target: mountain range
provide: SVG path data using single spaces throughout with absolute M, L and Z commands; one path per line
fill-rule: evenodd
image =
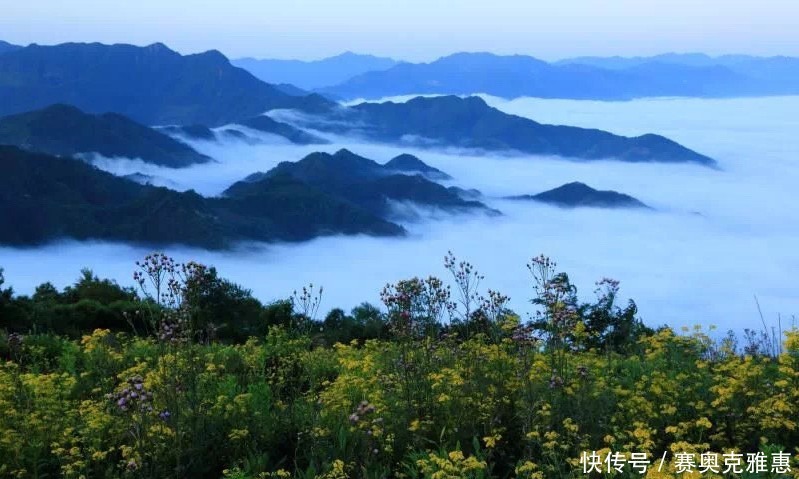
M 246 69 L 260 79 L 268 83 L 293 85 L 301 89 L 310 90 L 336 85 L 346 81 L 355 76 L 368 72 L 386 70 L 397 64 L 395 60 L 388 58 L 346 52 L 339 55 L 314 61 L 244 58 L 232 60 L 233 65 Z
M 439 97 L 418 97 L 403 103 L 388 102 L 359 104 L 347 109 L 337 109 L 338 121 L 332 122 L 329 116 L 316 122 L 311 119 L 307 125 L 316 129 L 342 133 L 355 129 L 361 135 L 371 140 L 395 143 L 411 143 L 418 146 L 455 147 L 543 155 L 550 155 L 589 160 L 613 159 L 630 162 L 694 163 L 712 167 L 717 164 L 714 160 L 682 146 L 662 136 L 651 134 L 631 138 L 612 134 L 601 130 L 542 124 L 523 117 L 507 114 L 490 106 L 480 97 L 443 96 Z
M 158 43 L 148 46 L 85 44 L 72 43 L 53 46 L 31 45 L 0 55 L 0 115 L 28 112 L 59 103 L 72 105 L 89 114 L 116 113 L 141 124 L 166 126 L 177 132 L 205 135 L 205 139 L 218 138 L 211 128 L 225 126 L 225 135 L 248 141 L 258 141 L 230 125 L 238 124 L 284 137 L 297 144 L 326 143 L 325 139 L 303 130 L 307 126 L 291 120 L 281 121 L 281 110 L 294 110 L 293 117 L 308 117 L 316 119 L 311 126 L 318 130 L 350 135 L 361 134 L 374 141 L 399 142 L 416 139 L 426 146 L 475 148 L 486 150 L 562 156 L 581 159 L 617 159 L 625 161 L 693 162 L 713 166 L 713 160 L 656 135 L 627 138 L 596 130 L 545 125 L 491 108 L 480 98 L 418 98 L 403 104 L 388 103 L 341 106 L 318 95 L 294 96 L 260 80 L 244 70 L 233 66 L 221 53 L 215 51 L 183 56 Z M 461 57 L 473 63 L 474 69 L 498 59 L 515 64 L 516 57 L 500 57 L 484 54 L 453 56 L 439 63 L 457 63 Z M 527 64 L 538 65 L 540 61 L 522 57 Z M 386 71 L 411 67 L 402 63 Z
M 176 168 L 211 161 L 211 158 L 197 152 L 189 146 L 158 131 L 138 123 L 116 113 L 93 115 L 85 113 L 75 107 L 66 105 L 52 105 L 44 109 L 0 118 L 0 144 L 13 145 L 33 151 L 61 156 L 96 153 L 106 157 L 118 157 L 137 158 L 149 163 Z
M 258 182 L 257 188 L 240 195 L 231 194 L 223 198 L 205 198 L 192 191 L 182 192 L 142 184 L 112 175 L 83 162 L 26 151 L 10 146 L 0 146 L 0 167 L 4 173 L 0 178 L 0 244 L 28 246 L 61 239 L 93 239 L 121 241 L 153 245 L 181 244 L 209 248 L 229 248 L 239 241 L 299 241 L 330 234 L 365 234 L 379 236 L 395 236 L 404 234 L 404 229 L 346 200 L 284 175 L 273 175 Z
M 115 45 L 69 43 L 53 46 L 31 45 L 0 54 L 0 116 L 40 109 L 55 103 L 71 104 L 89 113 L 116 112 L 146 125 L 195 124 L 218 126 L 254 117 L 272 109 L 285 108 L 317 112 L 328 110 L 334 104 L 318 95 L 294 96 L 259 80 L 247 71 L 233 66 L 224 55 L 216 51 L 183 56 L 159 43 L 143 47 L 121 44 Z
M 0 42 L 0 146 L 0 203 L 0 244 L 33 245 L 65 238 L 110 240 L 156 245 L 181 244 L 210 248 L 228 248 L 245 241 L 300 241 L 326 235 L 402 236 L 407 231 L 398 223 L 413 220 L 418 208 L 406 208 L 407 204 L 454 213 L 502 214 L 486 205 L 480 192 L 446 185 L 453 178 L 412 155 L 402 154 L 382 164 L 343 149 L 333 154 L 316 152 L 294 162 L 283 162 L 268 171 L 254 173 L 230 186 L 219 198 L 153 186 L 156 178 L 140 172 L 118 178 L 78 159 L 91 155 L 134 158 L 175 169 L 214 160 L 190 147 L 188 139 L 214 141 L 229 137 L 248 142 L 265 141 L 255 131 L 278 135 L 298 145 L 326 144 L 328 133 L 420 148 L 460 148 L 502 153 L 633 162 L 691 163 L 716 168 L 716 161 L 657 134 L 626 137 L 599 130 L 547 124 L 502 112 L 475 96 L 417 97 L 403 103 L 390 102 L 343 105 L 302 89 L 313 85 L 294 86 L 275 76 L 273 85 L 236 66 L 217 51 L 184 56 L 159 43 L 147 46 L 84 44 L 21 47 Z M 360 95 L 386 79 L 391 88 L 411 88 L 415 94 L 462 88 L 461 93 L 498 84 L 504 96 L 535 87 L 555 95 L 574 87 L 589 96 L 614 95 L 638 81 L 649 93 L 670 87 L 668 70 L 683 69 L 682 82 L 700 93 L 705 84 L 717 89 L 752 77 L 753 59 L 725 58 L 726 65 L 706 64 L 706 59 L 689 57 L 666 61 L 622 60 L 583 59 L 584 63 L 546 63 L 529 57 L 462 54 L 419 66 L 380 58 L 347 54 L 295 68 L 299 79 L 305 73 L 321 84 L 352 74 Z M 635 198 L 614 191 L 599 191 L 581 183 L 570 183 L 549 191 L 515 198 L 541 201 L 560 206 L 647 207 Z M 771 71 L 789 72 L 792 62 L 770 59 Z
M 497 55 L 490 53 L 456 53 L 428 63 L 399 62 L 392 59 L 348 52 L 318 61 L 237 59 L 232 63 L 217 50 L 183 56 L 158 43 L 143 47 L 122 44 L 114 45 L 70 43 L 52 46 L 30 45 L 24 47 L 0 41 L 0 115 L 30 111 L 56 103 L 72 104 L 90 113 L 117 112 L 147 125 L 186 124 L 197 123 L 216 126 L 256 116 L 269 110 L 288 108 L 317 113 L 330 109 L 332 102 L 308 90 L 333 98 L 347 99 L 362 98 L 372 99 L 398 95 L 421 94 L 465 95 L 483 93 L 509 98 L 524 96 L 551 98 L 617 100 L 663 96 L 716 97 L 782 95 L 799 94 L 799 58 L 732 55 L 713 57 L 702 54 L 667 54 L 648 57 L 583 57 L 547 62 L 525 55 Z
M 214 249 L 231 247 L 242 241 L 301 241 L 324 235 L 345 234 L 363 234 L 377 236 L 398 236 L 406 233 L 392 218 L 401 219 L 392 209 L 396 201 L 454 212 L 475 212 L 499 214 L 478 201 L 464 197 L 468 193 L 454 187 L 447 188 L 416 173 L 397 173 L 397 164 L 413 163 L 414 168 L 437 172 L 417 158 L 403 155 L 396 162 L 383 165 L 343 149 L 334 154 L 313 153 L 296 162 L 284 162 L 267 172 L 254 174 L 230 187 L 222 197 L 203 197 L 192 191 L 182 192 L 149 185 L 146 176 L 117 177 L 81 161 L 26 151 L 12 146 L 0 146 L 0 166 L 5 174 L 0 177 L 0 243 L 29 246 L 62 239 L 121 241 L 153 245 L 181 244 Z
M 148 185 L 139 178 L 121 178 L 100 170 L 84 162 L 27 151 L 11 146 L 0 146 L 0 166 L 5 174 L 0 177 L 0 244 L 28 246 L 64 239 L 121 241 L 151 245 L 181 244 L 214 249 L 229 248 L 242 241 L 301 241 L 324 235 L 363 234 L 378 236 L 402 236 L 406 230 L 392 221 L 402 217 L 393 208 L 396 203 L 408 203 L 456 213 L 502 214 L 474 199 L 475 192 L 442 186 L 415 173 L 398 173 L 392 164 L 414 162 L 414 168 L 431 168 L 412 155 L 401 155 L 383 165 L 343 149 L 334 154 L 313 153 L 296 162 L 284 162 L 264 173 L 253 174 L 229 187 L 222 197 L 206 198 L 192 191 L 182 192 Z M 647 207 L 643 203 L 627 195 L 611 191 L 598 191 L 576 181 L 539 194 L 514 197 L 508 199 L 542 201 L 560 206 Z
M 320 89 L 321 93 L 345 99 L 365 98 L 370 99 L 413 94 L 447 94 L 464 95 L 482 93 L 508 98 L 525 96 L 547 98 L 614 100 L 666 96 L 711 97 L 786 95 L 799 93 L 799 59 L 786 57 L 767 58 L 744 56 L 711 57 L 703 55 L 666 55 L 644 58 L 607 58 L 585 57 L 550 63 L 525 55 L 502 56 L 489 53 L 456 53 L 429 63 L 400 63 L 386 70 L 364 72 L 337 85 Z

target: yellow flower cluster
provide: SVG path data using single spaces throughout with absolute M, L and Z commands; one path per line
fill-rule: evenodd
M 460 451 L 455 450 L 446 454 L 442 453 L 431 453 L 425 458 L 417 460 L 416 464 L 426 479 L 475 479 L 485 477 L 487 466 L 486 461 L 481 461 L 472 456 L 467 457 Z
M 505 338 L 374 340 L 324 347 L 316 346 L 311 338 L 275 328 L 267 336 L 236 345 L 194 343 L 165 346 L 159 342 L 98 330 L 75 342 L 58 338 L 29 347 L 25 354 L 0 362 L 0 477 L 173 477 L 176 471 L 204 471 L 193 477 L 244 479 L 307 477 L 334 479 L 352 477 L 424 477 L 429 479 L 511 477 L 532 479 L 584 477 L 579 461 L 583 451 L 617 452 L 626 458 L 637 452 L 656 458 L 679 453 L 789 452 L 793 469 L 799 478 L 799 418 L 799 331 L 788 331 L 780 355 L 736 354 L 697 330 L 682 335 L 665 328 L 643 339 L 628 354 L 563 347 L 559 352 Z M 647 478 L 693 477 L 676 474 L 670 459 L 660 471 L 649 468 Z

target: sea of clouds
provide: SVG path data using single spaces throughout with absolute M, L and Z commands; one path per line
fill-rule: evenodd
M 518 312 L 529 311 L 532 285 L 525 263 L 542 252 L 557 261 L 560 270 L 567 271 L 584 299 L 591 299 L 595 281 L 608 276 L 622 281 L 621 296 L 636 300 L 642 320 L 651 325 L 715 325 L 722 329 L 762 328 L 756 297 L 768 324 L 790 325 L 792 315 L 799 313 L 799 252 L 796 245 L 799 238 L 799 134 L 799 97 L 712 100 L 700 99 L 651 99 L 622 102 L 522 99 L 510 100 L 482 96 L 490 104 L 506 112 L 548 123 L 598 128 L 625 135 L 659 133 L 718 160 L 720 171 L 693 165 L 635 164 L 611 161 L 579 162 L 558 158 L 501 155 L 452 150 L 432 150 L 376 144 L 350 138 L 333 137 L 330 145 L 297 146 L 277 137 L 261 134 L 257 145 L 227 139 L 218 143 L 190 141 L 198 150 L 216 159 L 214 163 L 175 170 L 123 159 L 96 159 L 97 166 L 117 174 L 141 173 L 153 177 L 155 183 L 212 196 L 255 171 L 265 171 L 283 161 L 296 161 L 312 151 L 334 152 L 342 147 L 382 163 L 406 151 L 455 177 L 449 184 L 482 190 L 487 204 L 505 213 L 500 217 L 421 214 L 425 220 L 405 224 L 409 238 L 329 237 L 298 244 L 247 244 L 233 251 L 212 252 L 175 246 L 164 250 L 180 261 L 194 260 L 217 266 L 222 275 L 244 285 L 263 301 L 286 298 L 293 290 L 311 282 L 324 287 L 322 310 L 340 307 L 348 309 L 364 301 L 379 303 L 379 291 L 386 283 L 414 276 L 446 276 L 442 259 L 448 251 L 475 264 L 485 276 L 484 285 L 508 294 Z M 83 266 L 130 286 L 133 262 L 148 253 L 147 249 L 120 244 L 61 242 L 44 247 L 27 249 L 0 248 L 0 266 L 5 268 L 6 281 L 20 293 L 30 293 L 40 282 L 51 281 L 60 288 L 74 281 Z M 597 189 L 613 189 L 636 197 L 657 211 L 582 209 L 561 209 L 532 202 L 515 202 L 499 199 L 506 195 L 533 194 L 573 181 L 582 181 Z

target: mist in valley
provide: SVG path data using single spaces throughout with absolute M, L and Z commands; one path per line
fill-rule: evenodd
M 625 102 L 602 102 L 530 99 L 507 100 L 483 96 L 493 107 L 540 122 L 597 128 L 624 135 L 659 133 L 719 161 L 720 171 L 696 165 L 638 164 L 609 161 L 579 162 L 567 159 L 382 145 L 352 138 L 330 137 L 332 144 L 297 146 L 277 137 L 248 131 L 260 141 L 254 144 L 230 139 L 214 142 L 185 140 L 217 161 L 184 169 L 163 168 L 128 159 L 94 158 L 97 166 L 118 175 L 138 173 L 153 177 L 153 183 L 214 197 L 251 173 L 268 170 L 282 161 L 296 161 L 314 151 L 334 152 L 343 147 L 382 164 L 400 153 L 411 153 L 454 178 L 445 184 L 481 190 L 484 203 L 505 213 L 501 217 L 450 215 L 401 204 L 403 211 L 414 210 L 416 219 L 401 222 L 409 232 L 408 238 L 328 237 L 298 244 L 245 244 L 232 251 L 214 252 L 176 246 L 161 248 L 179 261 L 193 260 L 216 266 L 222 276 L 246 286 L 263 302 L 284 298 L 307 283 L 324 286 L 322 311 L 337 307 L 348 309 L 366 300 L 379 305 L 379 292 L 386 283 L 415 276 L 447 276 L 442 259 L 449 249 L 459 258 L 470 261 L 486 276 L 483 285 L 510 295 L 512 308 L 525 314 L 534 290 L 525 263 L 540 253 L 552 257 L 568 273 L 584 299 L 593 297 L 594 282 L 606 276 L 620 280 L 622 301 L 632 297 L 638 305 L 640 317 L 649 325 L 715 325 L 722 329 L 762 328 L 755 296 L 769 325 L 781 314 L 784 328 L 799 309 L 797 290 L 799 211 L 794 205 L 799 177 L 799 121 L 793 113 L 799 109 L 799 97 L 719 100 L 683 99 L 654 99 Z M 36 285 L 49 280 L 60 288 L 73 282 L 83 267 L 131 286 L 134 263 L 151 249 L 112 243 L 65 242 L 29 249 L 0 248 L 0 267 L 5 268 L 5 280 L 20 293 L 31 293 Z M 598 189 L 609 189 L 632 195 L 655 210 L 562 209 L 538 203 L 503 200 L 504 196 L 538 193 L 575 180 Z

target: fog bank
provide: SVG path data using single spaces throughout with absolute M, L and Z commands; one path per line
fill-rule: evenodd
M 215 265 L 223 276 L 239 282 L 265 301 L 287 297 L 295 289 L 310 282 L 325 286 L 322 310 L 339 307 L 349 308 L 363 301 L 377 302 L 383 284 L 416 275 L 445 275 L 442 260 L 448 250 L 474 263 L 486 277 L 484 285 L 508 294 L 517 310 L 526 311 L 533 289 L 524 263 L 541 252 L 552 257 L 572 278 L 584 299 L 592 296 L 593 282 L 607 275 L 621 281 L 623 297 L 635 298 L 642 318 L 651 325 L 715 324 L 721 328 L 761 327 L 754 296 L 757 296 L 769 323 L 781 312 L 784 327 L 799 310 L 796 277 L 799 259 L 795 244 L 799 234 L 799 209 L 795 208 L 799 178 L 799 123 L 799 97 L 719 100 L 685 99 L 653 99 L 614 103 L 523 98 L 510 101 L 484 96 L 494 107 L 541 122 L 598 128 L 625 135 L 660 133 L 719 161 L 722 172 L 694 165 L 636 164 L 609 161 L 585 162 L 530 156 L 482 156 L 473 152 L 424 150 L 366 143 L 337 137 L 331 145 L 294 146 L 274 137 L 255 145 L 235 141 L 190 143 L 218 162 L 175 171 L 128 160 L 101 160 L 100 166 L 117 174 L 140 172 L 178 189 L 193 189 L 205 195 L 217 195 L 234 182 L 254 172 L 267 170 L 281 161 L 296 161 L 312 151 L 333 152 L 343 147 L 383 163 L 401 152 L 409 152 L 455 177 L 450 184 L 482 190 L 487 204 L 506 213 L 500 218 L 451 216 L 404 225 L 412 232 L 409 238 L 330 237 L 293 245 L 247 245 L 236 251 L 220 253 L 177 247 L 165 249 L 179 260 L 195 260 Z M 0 248 L 0 266 L 5 268 L 6 281 L 22 293 L 31 293 L 36 284 L 49 280 L 61 287 L 75 280 L 83 266 L 129 285 L 134 261 L 150 251 L 118 244 L 66 242 L 34 249 Z M 597 189 L 612 189 L 634 196 L 658 211 L 580 209 L 566 210 L 534 203 L 499 200 L 504 195 L 534 194 L 571 181 L 582 181 Z

